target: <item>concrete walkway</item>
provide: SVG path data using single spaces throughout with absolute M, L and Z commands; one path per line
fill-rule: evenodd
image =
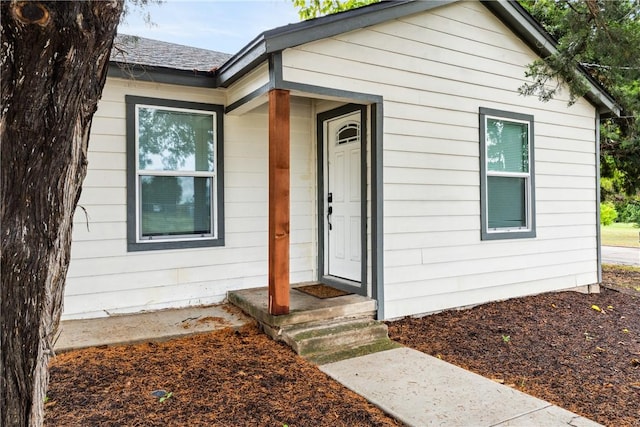
M 350 389 L 361 395 L 395 418 L 411 426 L 563 426 L 584 427 L 600 425 L 575 414 L 420 352 L 407 348 L 399 348 L 319 366 L 321 370 Z M 168 339 L 228 327 L 240 327 L 251 320 L 233 307 L 224 304 L 215 306 L 162 311 L 97 319 L 65 321 L 61 323 L 61 334 L 54 348 L 59 352 L 85 347 Z
M 602 262 L 606 264 L 620 264 L 625 265 L 640 266 L 640 248 L 609 246 L 601 246 L 602 258 Z
M 409 348 L 399 348 L 320 366 L 321 370 L 350 389 L 359 394 L 397 419 L 411 426 L 571 426 L 577 427 L 599 426 L 599 424 L 568 411 L 433 357 Z

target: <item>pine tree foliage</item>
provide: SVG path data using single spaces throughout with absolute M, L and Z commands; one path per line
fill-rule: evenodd
M 640 0 L 521 0 L 521 4 L 532 14 L 557 41 L 558 53 L 530 64 L 527 73 L 533 82 L 522 85 L 520 90 L 523 95 L 535 95 L 544 102 L 557 95 L 563 81 L 569 89 L 570 103 L 587 92 L 585 79 L 576 68 L 577 64 L 612 94 L 623 110 L 622 118 L 613 117 L 603 120 L 601 130 L 602 177 L 615 178 L 617 188 L 613 190 L 634 194 L 640 187 Z

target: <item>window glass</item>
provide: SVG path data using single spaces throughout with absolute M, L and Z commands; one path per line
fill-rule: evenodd
M 525 123 L 509 122 L 501 119 L 487 118 L 486 138 L 487 152 L 487 168 L 491 171 L 518 172 L 528 172 L 529 168 L 528 149 L 528 125 Z
M 526 178 L 520 178 L 488 176 L 488 183 L 487 193 L 488 225 L 489 228 L 521 228 L 527 226 L 526 217 Z
M 139 107 L 138 112 L 138 161 L 140 170 L 189 171 L 213 171 L 215 162 L 214 155 L 214 116 L 210 114 L 163 109 L 151 107 Z
M 359 141 L 360 133 L 360 127 L 358 123 L 350 123 L 345 125 L 337 131 L 337 136 L 336 140 L 338 145 Z
M 150 238 L 157 236 L 197 235 L 202 236 L 211 235 L 212 231 L 211 210 L 211 178 L 195 177 L 161 176 L 142 176 L 140 180 L 141 207 L 140 205 L 141 232 L 142 238 Z

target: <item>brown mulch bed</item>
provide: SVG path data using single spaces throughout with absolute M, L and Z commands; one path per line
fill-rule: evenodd
M 251 325 L 237 332 L 229 329 L 165 342 L 80 350 L 58 355 L 51 365 L 51 377 L 46 408 L 45 426 L 307 426 L 311 425 L 352 426 L 388 426 L 401 425 L 364 399 L 331 379 L 311 364 L 295 355 L 289 347 L 268 338 Z M 154 392 L 166 391 L 164 402 L 160 402 L 162 395 Z
M 552 293 L 486 304 L 464 311 L 449 311 L 421 318 L 408 318 L 388 324 L 390 337 L 403 344 L 485 376 L 609 426 L 640 426 L 640 292 L 621 292 L 603 287 L 601 294 L 588 295 L 572 292 Z M 640 287 L 640 269 L 606 268 L 604 274 L 603 283 L 633 283 Z M 628 291 L 634 287 L 623 287 Z
M 58 355 L 51 365 L 51 379 L 46 406 L 46 426 L 171 426 L 175 425 L 338 426 L 375 426 L 400 425 L 359 396 L 351 392 L 296 355 L 287 347 L 268 338 L 250 326 L 238 332 L 227 330 L 159 343 L 86 349 Z M 600 295 L 585 295 L 571 292 L 547 294 L 487 304 L 467 310 L 446 312 L 417 319 L 411 318 L 389 323 L 390 336 L 401 343 L 441 358 L 610 426 L 640 426 L 640 290 L 640 270 L 614 268 L 605 270 L 604 282 L 624 287 L 624 293 L 605 288 Z M 154 390 L 172 394 L 160 402 L 161 394 L 153 395 Z

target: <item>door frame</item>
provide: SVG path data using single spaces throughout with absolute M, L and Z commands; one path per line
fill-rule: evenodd
M 316 128 L 317 162 L 317 212 L 318 238 L 317 255 L 318 281 L 343 290 L 367 296 L 368 290 L 367 275 L 368 271 L 367 216 L 367 145 L 368 133 L 367 106 L 358 104 L 346 104 L 346 105 L 324 112 L 317 114 Z M 361 147 L 360 166 L 360 190 L 361 196 L 360 200 L 361 224 L 360 231 L 361 239 L 361 279 L 359 287 L 356 282 L 329 275 L 325 270 L 325 234 L 326 202 L 325 198 L 326 190 L 325 168 L 327 148 L 325 144 L 325 129 L 324 122 L 353 112 L 360 112 L 360 143 Z

